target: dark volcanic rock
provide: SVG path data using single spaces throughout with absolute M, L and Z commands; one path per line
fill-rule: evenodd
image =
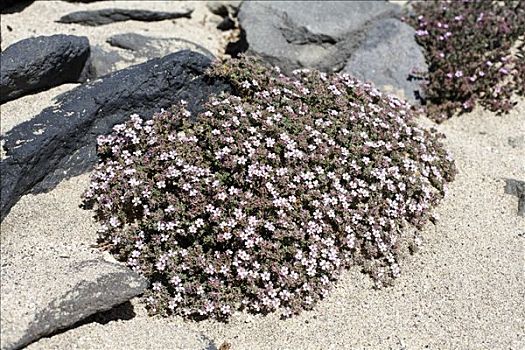
M 221 2 L 215 1 L 209 1 L 207 4 L 207 8 L 214 14 L 222 17 L 226 17 L 229 15 L 229 11 L 227 5 Z
M 92 26 L 103 25 L 122 21 L 133 20 L 150 22 L 148 21 L 158 21 L 185 17 L 190 19 L 193 9 L 189 9 L 181 12 L 163 12 L 143 10 L 125 9 L 100 9 L 102 10 L 84 11 L 80 11 L 71 13 L 60 18 L 57 22 L 64 23 L 73 23 Z
M 518 197 L 518 212 L 517 212 L 519 216 L 525 216 L 525 181 L 521 181 L 512 179 L 505 179 L 506 183 L 505 189 L 505 193 L 513 195 Z
M 209 1 L 206 5 L 209 11 L 215 15 L 223 17 L 228 17 L 229 12 L 228 10 L 228 6 L 219 1 Z
M 209 11 L 216 15 L 223 17 L 228 17 L 228 15 L 233 15 L 231 16 L 236 17 L 238 12 L 239 7 L 242 1 L 226 1 L 215 0 L 207 2 L 207 7 Z
M 420 47 L 414 40 L 415 30 L 398 19 L 385 19 L 379 21 L 366 33 L 366 37 L 359 47 L 353 52 L 343 71 L 360 79 L 373 82 L 377 87 L 385 89 L 393 88 L 401 91 L 405 98 L 414 104 L 417 96 L 423 95 L 418 81 L 410 79 L 412 70 L 426 71 L 428 67 L 423 53 Z
M 22 11 L 24 9 L 32 3 L 35 1 L 33 0 L 1 0 L 0 3 L 0 13 L 3 14 L 10 14 Z
M 3 298 L 10 303 L 2 305 L 2 349 L 18 349 L 31 343 L 46 335 L 68 327 L 98 312 L 108 310 L 115 306 L 123 303 L 143 293 L 148 286 L 147 280 L 143 277 L 121 265 L 98 259 L 82 261 L 55 260 L 51 257 L 40 257 L 39 261 L 35 261 L 40 267 L 23 272 L 27 279 L 43 280 L 32 273 L 53 273 L 55 278 L 46 279 L 44 284 L 31 284 L 25 287 L 34 289 L 34 293 L 39 296 L 31 301 L 33 305 L 28 305 L 24 298 L 20 301 L 16 288 L 3 285 Z M 14 272 L 18 267 L 10 265 L 8 273 Z
M 36 192 L 50 190 L 63 179 L 80 174 L 90 169 L 96 161 L 96 136 L 110 132 L 113 126 L 126 120 L 131 114 L 136 113 L 147 119 L 162 108 L 168 108 L 181 99 L 187 100 L 190 110 L 198 110 L 201 102 L 211 94 L 227 90 L 228 86 L 219 82 L 209 81 L 202 75 L 212 61 L 201 54 L 189 51 L 181 51 L 176 53 L 119 71 L 92 82 L 78 87 L 60 96 L 57 100 L 58 106 L 47 108 L 32 119 L 19 125 L 6 134 L 4 148 L 7 152 L 7 158 L 2 160 L 0 169 L 2 181 L 0 204 L 0 214 L 3 219 L 13 204 L 23 195 L 31 191 Z
M 215 58 L 211 52 L 202 46 L 188 40 L 177 38 L 164 38 L 150 37 L 134 33 L 125 33 L 111 36 L 107 41 L 110 45 L 132 51 L 136 59 L 150 59 L 160 57 L 175 52 L 183 50 L 190 50 L 198 52 L 206 56 L 211 59 Z
M 65 83 L 84 81 L 83 71 L 90 52 L 89 42 L 87 38 L 69 35 L 54 35 L 25 39 L 6 48 L 0 55 L 0 104 L 30 93 L 39 91 Z
M 327 72 L 338 72 L 344 69 L 362 77 L 365 69 L 372 69 L 373 73 L 366 72 L 366 78 L 379 85 L 394 84 L 394 90 L 403 90 L 406 97 L 413 97 L 413 83 L 406 82 L 412 67 L 425 69 L 423 56 L 412 35 L 411 29 L 395 18 L 402 11 L 400 6 L 384 1 L 275 1 L 262 2 L 244 1 L 240 7 L 238 16 L 240 26 L 246 33 L 247 53 L 258 55 L 273 65 L 278 66 L 288 73 L 297 68 L 314 68 Z M 368 68 L 353 69 L 362 62 L 366 62 Z M 385 57 L 381 56 L 386 50 L 396 48 Z

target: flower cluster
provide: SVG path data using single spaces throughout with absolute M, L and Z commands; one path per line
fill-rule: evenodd
M 523 55 L 514 55 L 512 50 L 525 33 L 525 1 L 493 1 L 489 0 L 453 1 L 435 1 L 417 2 L 413 4 L 415 14 L 407 20 L 416 29 L 416 39 L 425 49 L 429 69 L 424 89 L 428 105 L 429 115 L 438 121 L 446 120 L 456 113 L 470 111 L 478 103 L 488 109 L 500 113 L 509 111 L 513 107 L 512 94 L 525 95 L 524 59 Z
M 353 264 L 362 265 L 381 286 L 400 274 L 398 259 L 402 247 L 416 246 L 419 237 L 405 229 L 408 223 L 419 227 L 429 218 L 430 210 L 444 195 L 446 182 L 451 181 L 455 173 L 454 162 L 443 148 L 438 133 L 416 127 L 409 105 L 347 75 L 329 75 L 315 71 L 297 70 L 292 77 L 283 76 L 277 68 L 266 68 L 253 58 L 247 57 L 216 65 L 206 74 L 230 82 L 234 93 L 210 97 L 200 113 L 192 114 L 184 101 L 146 121 L 134 114 L 126 124 L 115 126 L 112 134 L 98 138 L 100 159 L 84 198 L 96 204 L 97 219 L 101 222 L 100 237 L 121 260 L 150 279 L 152 285 L 145 298 L 151 313 L 172 314 L 195 318 L 205 317 L 226 318 L 237 309 L 265 313 L 280 310 L 287 317 L 309 308 L 325 295 L 343 268 Z

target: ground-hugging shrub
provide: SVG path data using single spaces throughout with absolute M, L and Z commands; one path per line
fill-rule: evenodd
M 444 194 L 444 186 L 455 174 L 454 163 L 443 148 L 438 134 L 417 127 L 408 104 L 392 96 L 385 96 L 372 86 L 360 83 L 347 75 L 329 75 L 303 69 L 290 78 L 280 74 L 278 69 L 266 68 L 250 57 L 217 65 L 208 73 L 211 78 L 228 80 L 236 95 L 212 96 L 198 115 L 191 115 L 184 102 L 145 121 L 135 114 L 126 124 L 114 126 L 114 133 L 98 138 L 100 159 L 84 197 L 87 202 L 94 201 L 97 217 L 102 224 L 99 237 L 121 259 L 151 280 L 152 286 L 145 299 L 152 313 L 183 315 L 187 317 L 227 318 L 236 308 L 265 313 L 280 309 L 285 317 L 312 307 L 327 291 L 342 269 L 352 264 L 362 265 L 380 285 L 399 275 L 398 255 L 402 247 L 417 244 L 418 234 L 406 234 L 407 223 L 420 227 L 428 219 L 430 210 Z
M 470 111 L 477 103 L 490 110 L 500 113 L 508 112 L 514 105 L 513 94 L 524 95 L 525 83 L 524 71 L 525 59 L 522 54 L 514 55 L 511 50 L 522 40 L 525 33 L 525 1 L 493 1 L 489 0 L 455 1 L 433 1 L 413 2 L 414 15 L 406 20 L 416 28 L 416 41 L 425 48 L 425 55 L 429 68 L 423 88 L 428 105 L 429 116 L 440 122 L 449 118 L 455 114 Z

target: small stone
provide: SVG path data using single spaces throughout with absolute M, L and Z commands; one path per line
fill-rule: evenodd
M 217 25 L 217 29 L 224 31 L 231 30 L 235 28 L 235 23 L 231 18 L 227 17 L 226 17 Z
M 505 179 L 506 185 L 504 190 L 506 194 L 510 194 L 518 197 L 518 206 L 517 215 L 525 217 L 525 181 L 523 181 L 512 179 Z
M 80 11 L 71 13 L 60 18 L 57 22 L 62 23 L 73 23 L 90 26 L 95 26 L 108 24 L 116 22 L 131 20 L 150 22 L 153 21 L 160 21 L 169 19 L 186 18 L 190 18 L 193 11 L 193 9 L 189 9 L 181 12 L 165 12 L 130 9 L 118 9 L 112 8 L 90 11 Z
M 242 1 L 219 1 L 208 1 L 207 6 L 208 10 L 214 14 L 223 17 L 227 17 L 230 15 L 236 17 L 240 5 L 241 5 Z
M 521 135 L 523 136 L 509 137 L 508 138 L 508 143 L 511 147 L 521 149 L 525 148 L 525 136 Z
M 222 17 L 226 17 L 229 15 L 229 11 L 227 5 L 219 1 L 208 1 L 206 7 L 214 14 Z

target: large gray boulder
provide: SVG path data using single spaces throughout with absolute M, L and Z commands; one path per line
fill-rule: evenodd
M 2 298 L 0 318 L 1 338 L 1 350 L 19 349 L 44 336 L 68 327 L 85 318 L 98 312 L 107 310 L 143 293 L 148 286 L 147 280 L 123 266 L 101 259 L 81 260 L 57 257 L 48 252 L 35 250 L 27 259 L 19 259 L 3 265 L 1 290 Z
M 413 84 L 406 84 L 412 67 L 426 68 L 423 57 L 408 27 L 396 18 L 401 12 L 400 6 L 384 1 L 244 1 L 240 7 L 238 16 L 240 25 L 245 32 L 248 48 L 247 53 L 258 55 L 271 64 L 278 66 L 287 73 L 298 68 L 314 68 L 327 72 L 337 72 L 344 71 L 370 80 L 379 86 L 394 84 L 394 90 L 403 90 L 406 97 L 414 103 Z M 390 40 L 394 40 L 396 47 L 384 57 L 380 55 L 394 46 Z M 366 69 L 359 64 L 369 59 Z M 367 68 L 373 69 L 374 73 L 363 74 Z M 394 77 L 388 76 L 395 71 Z
M 27 94 L 44 90 L 62 84 L 83 81 L 85 77 L 83 73 L 86 62 L 90 54 L 90 48 L 88 38 L 61 34 L 60 35 L 42 36 L 21 40 L 6 48 L 0 55 L 0 104 Z
M 206 80 L 204 73 L 211 63 L 210 59 L 198 53 L 187 51 L 181 51 L 118 71 L 94 81 L 80 86 L 61 96 L 56 100 L 58 105 L 44 109 L 40 114 L 14 128 L 6 134 L 4 147 L 7 157 L 0 162 L 0 173 L 2 180 L 0 203 L 0 217 L 3 219 L 13 204 L 23 195 L 31 191 L 38 192 L 50 190 L 63 179 L 78 175 L 90 169 L 96 161 L 96 139 L 99 135 L 109 133 L 114 125 L 128 119 L 131 114 L 136 113 L 145 118 L 151 118 L 154 113 L 167 108 L 184 98 L 191 109 L 198 109 L 202 101 L 213 93 L 218 93 L 230 88 L 223 83 Z
M 343 72 L 350 74 L 364 81 L 370 81 L 383 90 L 390 90 L 414 103 L 417 95 L 423 95 L 418 81 L 412 78 L 413 70 L 422 71 L 428 70 L 425 58 L 420 46 L 414 40 L 415 30 L 408 25 L 396 19 L 384 19 L 379 21 L 367 32 L 363 41 L 346 62 Z

